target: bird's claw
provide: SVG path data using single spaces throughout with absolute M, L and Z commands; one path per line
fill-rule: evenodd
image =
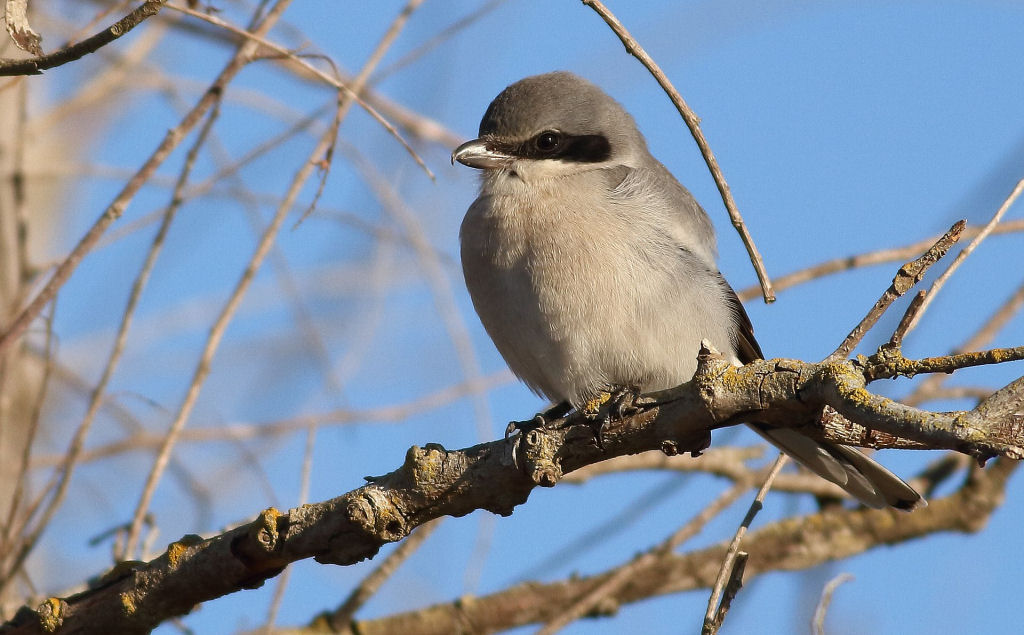
M 523 434 L 536 429 L 546 427 L 548 422 L 541 414 L 537 414 L 533 419 L 522 421 L 510 421 L 505 430 L 505 438 L 508 438 L 517 432 Z
M 604 428 L 614 420 L 621 420 L 640 411 L 636 404 L 640 391 L 634 387 L 628 386 L 615 388 L 609 391 L 602 391 L 583 406 L 582 413 L 590 420 L 595 442 L 600 450 L 605 450 L 602 435 Z
M 511 421 L 506 428 L 505 435 L 506 440 L 516 432 L 523 434 L 535 429 L 552 427 L 555 422 L 563 418 L 571 409 L 571 405 L 566 402 L 562 402 L 553 406 L 542 413 L 538 413 L 534 418 L 524 421 Z

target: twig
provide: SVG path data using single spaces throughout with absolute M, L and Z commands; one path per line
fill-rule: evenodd
M 431 245 L 419 216 L 409 209 L 391 182 L 350 145 L 342 147 L 381 203 L 385 212 L 392 216 L 408 235 L 422 268 L 424 277 L 466 380 L 474 381 L 483 375 L 468 328 L 458 307 L 450 279 Z M 473 404 L 478 433 L 481 441 L 489 437 L 493 431 L 493 423 L 488 400 L 480 394 L 473 394 Z
M 424 0 L 410 0 L 393 21 L 352 84 L 349 94 L 358 98 L 372 71 L 378 64 L 404 27 L 408 19 Z M 343 98 L 347 92 L 339 90 L 337 107 L 333 121 L 326 138 L 330 141 L 321 164 L 326 167 L 320 170 L 321 177 L 318 188 L 308 209 L 295 224 L 296 226 L 313 211 L 325 186 L 327 174 L 332 162 L 333 153 L 339 127 L 351 107 L 352 100 Z M 308 430 L 306 450 L 303 466 L 302 491 L 300 495 L 300 503 L 304 503 L 307 495 L 316 427 L 311 425 Z M 290 575 L 290 570 L 286 570 L 277 586 L 271 603 L 265 628 L 269 630 L 274 624 Z M 332 68 L 337 76 L 337 71 L 332 62 Z M 428 535 L 433 530 L 427 530 Z M 321 342 L 317 336 L 316 341 Z
M 414 62 L 461 31 L 492 12 L 509 0 L 490 0 L 469 14 L 452 23 L 428 40 L 386 67 L 375 73 L 370 80 L 370 85 L 375 86 L 384 79 Z
M 926 401 L 951 400 L 967 399 L 978 402 L 990 396 L 994 391 L 991 387 L 975 386 L 962 386 L 940 387 L 927 391 L 927 394 L 919 398 L 915 398 L 907 397 L 900 400 L 908 405 L 918 405 Z M 929 376 L 925 381 L 936 379 L 943 379 L 946 377 L 937 374 Z
M 121 358 L 137 305 L 150 277 L 152 270 L 161 251 L 167 233 L 181 203 L 180 195 L 190 176 L 199 152 L 219 114 L 219 101 L 211 109 L 201 130 L 188 152 L 170 201 L 164 212 L 162 223 L 154 237 L 144 263 L 135 279 L 111 350 L 99 381 L 91 393 L 86 413 L 78 426 L 55 476 L 55 482 L 51 482 L 44 491 L 54 491 L 52 497 L 35 527 L 23 541 L 23 552 L 26 557 L 40 536 L 64 501 L 72 476 L 80 458 L 86 437 L 102 404 L 106 389 Z
M 954 350 L 954 354 L 980 349 L 992 340 L 1007 323 L 1024 305 L 1024 284 L 1021 284 L 1017 289 L 985 322 L 982 327 Z M 943 375 L 932 375 L 923 381 L 907 396 L 901 400 L 908 405 L 915 406 L 933 397 L 947 377 Z
M 903 265 L 898 271 L 892 283 L 857 326 L 849 334 L 840 345 L 827 359 L 832 360 L 846 358 L 881 317 L 892 303 L 918 283 L 932 265 L 936 262 L 955 244 L 966 224 L 962 219 L 954 225 L 920 257 Z
M 130 532 L 126 540 L 123 556 L 127 557 L 134 552 L 142 522 L 174 446 L 189 417 L 210 369 L 211 362 L 225 331 L 255 275 L 268 253 L 289 211 L 304 185 L 322 158 L 328 155 L 336 140 L 336 125 L 320 138 L 307 160 L 300 168 L 294 177 L 270 224 L 262 236 L 248 265 L 211 329 L 185 397 L 170 427 L 150 472 L 134 514 Z M 339 125 L 351 102 L 347 101 L 338 105 L 341 116 L 334 120 Z M 405 15 L 424 0 L 411 0 L 401 15 Z M 390 43 L 394 38 L 390 29 L 382 41 Z M 357 101 L 359 95 L 347 88 L 341 87 Z M 251 45 L 256 39 L 246 39 L 246 44 Z
M 960 251 L 942 274 L 936 278 L 929 289 L 920 307 L 912 318 L 910 324 L 906 327 L 905 333 L 912 331 L 917 325 L 921 318 L 945 283 L 980 243 L 984 241 L 1024 190 L 1024 179 L 1021 179 L 990 220 L 970 243 Z
M 432 181 L 436 177 L 420 156 L 404 138 L 398 130 L 379 112 L 361 97 L 357 88 L 349 86 L 305 61 L 297 54 L 265 38 L 263 34 L 258 34 L 235 26 L 214 16 L 195 11 L 187 7 L 176 5 L 167 5 L 172 9 L 223 28 L 244 38 L 272 50 L 288 59 L 333 87 L 344 92 L 347 96 L 358 104 L 390 134 L 407 152 Z M 408 6 L 421 4 L 424 0 L 411 0 Z
M 1016 347 L 991 349 L 987 350 L 932 357 L 915 360 L 905 358 L 896 350 L 884 350 L 866 359 L 864 375 L 868 381 L 872 381 L 900 376 L 912 377 L 919 374 L 934 373 L 951 373 L 957 370 L 976 366 L 997 364 L 1024 359 L 1024 345 Z
M 34 75 L 55 67 L 77 60 L 86 55 L 94 52 L 117 39 L 148 18 L 158 13 L 167 0 L 147 0 L 130 13 L 106 29 L 80 42 L 50 54 L 26 59 L 0 59 L 0 76 Z
M 573 562 L 582 558 L 596 547 L 609 542 L 614 536 L 627 534 L 637 525 L 642 525 L 647 520 L 652 509 L 666 500 L 685 486 L 688 479 L 675 475 L 631 495 L 628 504 L 598 524 L 590 526 L 584 531 L 527 568 L 512 574 L 508 577 L 509 581 L 545 577 L 551 570 L 569 565 Z M 585 468 L 567 475 L 563 482 L 568 481 Z M 588 467 L 595 467 L 601 464 L 595 464 Z
M 332 631 L 343 632 L 348 627 L 355 614 L 380 588 L 411 555 L 417 551 L 427 539 L 442 523 L 444 519 L 437 519 L 420 527 L 407 538 L 352 590 L 343 603 L 334 611 L 324 616 Z
M 679 112 L 695 140 L 717 186 L 732 223 L 740 236 L 760 282 L 764 302 L 769 303 L 776 301 L 771 281 L 765 268 L 763 260 L 740 214 L 725 178 L 712 151 L 700 127 L 700 119 L 691 109 L 654 60 L 639 44 L 609 9 L 599 0 L 582 0 L 583 4 L 593 9 L 609 26 L 622 42 L 627 52 L 637 58 L 649 71 L 666 93 Z
M 897 327 L 894 331 L 889 341 L 888 346 L 896 348 L 901 347 L 903 339 L 910 329 L 912 322 L 923 308 L 927 292 L 924 290 L 920 290 L 911 301 L 906 310 Z
M 714 518 L 720 514 L 750 488 L 753 481 L 749 480 L 736 483 L 717 498 L 663 542 L 614 571 L 606 579 L 567 608 L 548 621 L 536 635 L 552 635 L 574 621 L 585 615 L 595 607 L 616 595 L 620 589 L 641 571 L 673 551 L 686 541 L 694 536 Z
M 775 478 L 787 461 L 787 455 L 780 453 L 764 480 L 747 513 L 736 532 L 728 548 L 710 597 L 702 628 L 702 635 L 714 635 L 718 630 L 741 583 L 742 572 L 746 562 L 747 554 L 740 555 L 739 547 L 743 537 L 757 514 L 763 506 L 763 501 Z
M 759 471 L 746 466 L 744 461 L 762 457 L 766 446 L 745 447 L 718 447 L 709 449 L 696 458 L 681 456 L 666 456 L 663 452 L 655 451 L 631 456 L 619 457 L 589 466 L 565 476 L 561 481 L 566 483 L 581 484 L 591 479 L 602 475 L 649 470 L 707 473 L 737 482 L 758 477 Z M 850 498 L 849 494 L 837 485 L 810 473 L 783 473 L 778 475 L 773 486 L 774 492 L 799 493 L 831 498 Z M 991 389 L 985 394 L 991 394 Z
M 260 240 L 245 270 L 211 328 L 185 396 L 163 441 L 148 476 L 133 516 L 132 524 L 121 555 L 123 560 L 133 554 L 138 542 L 143 520 L 160 479 L 165 470 L 172 451 L 192 411 L 210 369 L 213 357 L 233 316 L 273 243 L 287 214 L 305 182 L 315 168 L 317 159 L 323 155 L 330 143 L 329 137 L 324 136 L 294 177 L 282 202 Z
M 472 394 L 484 392 L 511 382 L 513 377 L 508 370 L 481 377 L 475 381 L 463 381 L 407 402 L 365 410 L 351 409 L 337 409 L 332 411 L 261 423 L 237 424 L 183 430 L 178 442 L 204 443 L 209 442 L 233 442 L 249 439 L 272 438 L 307 430 L 311 425 L 322 426 L 346 425 L 358 422 L 372 422 L 383 423 L 403 421 L 411 416 L 442 407 Z M 139 429 L 132 437 L 83 451 L 79 463 L 91 462 L 132 451 L 144 452 L 159 448 L 163 441 L 163 435 L 156 435 Z M 64 455 L 46 455 L 33 458 L 32 469 L 58 465 L 64 460 Z
M 782 291 L 827 276 L 855 269 L 894 262 L 906 261 L 929 248 L 941 236 L 935 236 L 911 244 L 828 260 L 797 271 L 774 278 L 773 283 L 775 291 Z M 992 233 L 997 235 L 1024 232 L 1024 218 L 999 223 L 994 227 Z M 756 285 L 737 291 L 738 297 L 744 301 L 751 300 L 760 294 L 760 287 Z M 982 228 L 975 226 L 968 226 L 962 234 L 962 238 L 972 238 L 978 234 Z
M 824 623 L 827 612 L 833 596 L 838 587 L 843 584 L 854 579 L 854 575 L 847 573 L 841 573 L 829 581 L 824 587 L 814 613 L 811 625 L 814 635 L 825 635 Z
M 178 125 L 169 131 L 159 145 L 60 264 L 43 287 L 0 335 L 0 357 L 23 333 L 69 278 L 83 259 L 94 247 L 109 226 L 121 216 L 129 203 L 167 157 L 199 122 L 205 114 L 220 97 L 227 85 L 249 61 L 259 44 L 251 40 L 246 40 L 192 109 L 185 116 Z M 274 25 L 292 0 L 278 0 L 255 30 L 255 35 L 262 36 Z
M 391 24 L 350 86 L 339 90 L 339 105 L 331 130 L 332 142 L 323 161 L 326 168 L 322 170 L 319 186 L 307 211 L 303 213 L 293 227 L 298 227 L 313 211 L 326 183 L 326 177 L 337 140 L 337 134 L 340 123 L 346 116 L 354 99 L 362 99 L 362 93 L 373 71 L 379 64 L 405 26 L 409 18 L 424 0 L 409 0 Z M 421 165 L 433 180 L 433 175 L 421 161 Z M 337 79 L 338 70 L 331 61 L 331 66 Z M 336 79 L 338 86 L 343 86 L 340 80 Z
M 22 541 L 15 538 L 21 533 L 31 520 L 37 507 L 32 505 L 21 514 L 22 499 L 25 493 L 31 463 L 30 459 L 36 437 L 39 431 L 40 418 L 55 366 L 55 337 L 53 326 L 56 304 L 55 299 L 46 318 L 46 337 L 44 346 L 43 373 L 29 417 L 26 434 L 18 461 L 17 475 L 10 502 L 7 515 L 0 527 L 0 596 L 9 583 L 19 571 L 26 555 L 20 552 Z

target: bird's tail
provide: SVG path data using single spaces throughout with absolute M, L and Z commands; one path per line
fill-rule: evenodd
M 771 428 L 751 424 L 751 428 L 775 446 L 790 456 L 803 466 L 827 480 L 836 484 L 865 505 L 874 508 L 892 507 L 908 511 L 927 504 L 921 495 L 900 478 L 872 459 L 856 449 L 813 439 L 789 428 Z

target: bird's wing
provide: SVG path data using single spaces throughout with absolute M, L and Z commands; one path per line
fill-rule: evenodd
M 736 356 L 743 365 L 764 357 L 763 353 L 754 336 L 752 323 L 736 293 L 718 272 L 718 278 L 725 292 L 726 301 L 736 317 Z
M 808 469 L 829 481 L 838 485 L 865 505 L 875 508 L 894 507 L 900 509 L 911 510 L 926 503 L 920 494 L 901 479 L 871 458 L 854 448 L 810 438 L 791 428 L 778 428 L 757 424 L 748 424 L 760 435 Z M 763 354 L 753 334 L 753 329 L 750 319 L 738 297 L 723 277 L 721 283 L 726 291 L 726 299 L 736 316 L 736 356 L 744 364 L 763 358 Z

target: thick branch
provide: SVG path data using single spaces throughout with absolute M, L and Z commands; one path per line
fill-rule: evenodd
M 1005 482 L 1018 463 L 1001 459 L 990 469 L 977 472 L 966 485 L 952 495 L 931 501 L 928 506 L 906 515 L 892 510 L 849 510 L 833 509 L 808 516 L 785 519 L 748 534 L 743 546 L 750 555 L 743 580 L 747 585 L 754 577 L 770 571 L 807 569 L 823 563 L 848 558 L 880 545 L 894 544 L 942 531 L 975 532 L 983 528 L 991 513 L 1002 503 Z M 438 635 L 456 632 L 491 632 L 544 621 L 604 583 L 619 570 L 615 569 L 604 573 L 545 584 L 528 582 L 485 597 L 467 598 L 406 613 L 354 623 L 352 631 L 365 635 L 382 635 L 388 633 L 416 633 L 420 635 Z M 726 542 L 682 555 L 668 554 L 637 569 L 615 597 L 596 607 L 590 616 L 611 615 L 622 605 L 664 594 L 711 588 L 727 548 Z M 294 632 L 311 633 L 324 632 L 318 621 L 306 628 Z
M 667 454 L 702 451 L 709 445 L 711 429 L 748 421 L 821 430 L 821 437 L 828 438 L 827 429 L 820 424 L 822 411 L 828 405 L 853 422 L 935 448 L 955 449 L 979 458 L 1001 455 L 1015 458 L 1024 454 L 1024 431 L 1018 420 L 1023 379 L 1009 385 L 972 412 L 932 413 L 911 408 L 868 392 L 861 364 L 848 360 L 807 364 L 792 360 L 763 360 L 736 369 L 709 350 L 703 350 L 694 380 L 674 389 L 639 399 L 636 414 L 604 424 L 595 440 L 593 421 L 577 413 L 548 427 L 529 430 L 508 438 L 451 452 L 436 444 L 411 448 L 402 467 L 340 497 L 280 513 L 268 508 L 256 521 L 213 538 L 186 537 L 170 545 L 161 558 L 121 568 L 89 590 L 65 599 L 52 598 L 37 611 L 24 610 L 6 634 L 40 632 L 55 620 L 63 623 L 61 632 L 146 632 L 165 619 L 186 613 L 199 603 L 245 588 L 256 587 L 294 561 L 311 557 L 322 563 L 348 565 L 373 556 L 382 544 L 403 539 L 416 527 L 441 516 L 463 516 L 478 508 L 509 516 L 537 485 L 553 486 L 567 473 L 610 458 L 658 449 Z M 750 546 L 752 570 L 774 549 Z M 897 525 L 917 527 L 920 510 Z M 890 518 L 889 512 L 864 512 L 863 519 Z M 935 503 L 925 513 L 935 513 Z

